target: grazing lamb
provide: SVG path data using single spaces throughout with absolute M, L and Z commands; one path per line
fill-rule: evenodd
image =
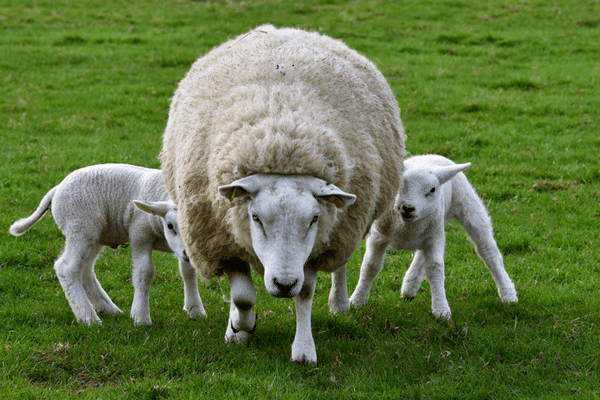
M 45 195 L 36 211 L 30 216 L 17 221 L 10 228 L 10 233 L 16 236 L 22 235 L 51 209 L 54 219 L 66 238 L 65 250 L 55 263 L 55 269 L 69 303 L 78 321 L 89 324 L 101 322 L 94 309 L 111 314 L 122 313 L 105 292 L 96 277 L 93 264 L 104 245 L 117 248 L 130 242 L 133 262 L 133 283 L 135 291 L 131 314 L 135 324 L 151 324 L 149 305 L 149 292 L 155 273 L 155 267 L 152 261 L 152 250 L 175 253 L 179 260 L 179 269 L 184 282 L 185 297 L 184 308 L 192 318 L 206 315 L 197 287 L 197 275 L 187 256 L 178 228 L 176 207 L 166 192 L 160 170 L 146 168 L 123 164 L 104 164 L 84 168 L 74 171 Z
M 317 364 L 316 350 L 311 330 L 311 311 L 317 271 L 334 272 L 329 308 L 335 312 L 349 309 L 345 265 L 375 219 L 390 207 L 400 186 L 404 152 L 404 133 L 396 100 L 384 77 L 371 62 L 338 40 L 296 29 L 278 29 L 266 24 L 227 42 L 196 61 L 174 94 L 163 142 L 161 161 L 167 189 L 178 206 L 181 232 L 192 262 L 205 278 L 227 274 L 231 287 L 230 315 L 225 337 L 227 341 L 244 342 L 255 327 L 255 289 L 251 279 L 251 265 L 263 276 L 266 289 L 274 297 L 295 299 L 297 328 L 292 348 L 292 361 Z
M 405 300 L 412 300 L 420 286 L 425 273 L 431 286 L 433 315 L 437 318 L 441 317 L 450 319 L 451 311 L 445 295 L 444 281 L 445 223 L 452 218 L 457 219 L 465 229 L 477 252 L 492 274 L 497 286 L 500 297 L 504 302 L 517 302 L 517 294 L 513 283 L 505 270 L 502 256 L 493 237 L 491 221 L 486 208 L 462 171 L 469 167 L 471 163 L 455 164 L 449 159 L 436 155 L 413 156 L 406 160 L 402 189 L 396 197 L 394 215 L 388 214 L 383 218 L 374 222 L 367 237 L 365 255 L 361 266 L 359 282 L 349 301 L 357 307 L 366 304 L 372 283 L 382 267 L 386 248 L 416 250 L 415 256 L 403 280 L 401 295 Z

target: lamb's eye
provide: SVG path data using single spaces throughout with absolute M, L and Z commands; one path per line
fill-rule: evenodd
M 431 194 L 435 193 L 436 188 L 434 186 L 430 191 L 429 193 Z
M 317 215 L 315 215 L 312 220 L 311 223 L 311 225 L 317 222 L 318 222 L 319 218 L 319 216 Z
M 261 222 L 257 214 L 252 214 L 252 219 L 255 221 L 260 223 Z

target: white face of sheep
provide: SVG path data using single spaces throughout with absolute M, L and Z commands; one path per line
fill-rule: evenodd
M 175 255 L 181 260 L 189 263 L 189 258 L 186 253 L 184 243 L 179 231 L 177 220 L 177 208 L 173 201 L 166 201 L 156 202 L 133 200 L 133 202 L 137 208 L 144 212 L 160 217 L 163 227 L 164 236 L 169 246 Z
M 451 179 L 457 174 L 470 166 L 470 163 L 453 165 L 442 167 L 423 167 L 407 168 L 404 173 L 401 193 L 396 198 L 395 204 L 403 219 L 408 222 L 416 222 L 435 215 L 445 206 L 441 202 L 442 185 Z
M 267 290 L 272 296 L 290 298 L 299 294 L 304 281 L 304 266 L 312 252 L 320 233 L 327 233 L 334 224 L 338 210 L 344 209 L 356 201 L 356 196 L 345 192 L 337 187 L 322 180 L 311 176 L 253 175 L 219 188 L 220 195 L 231 200 L 236 197 L 243 196 L 247 199 L 247 207 L 250 223 L 250 229 L 253 249 L 264 267 L 264 281 Z

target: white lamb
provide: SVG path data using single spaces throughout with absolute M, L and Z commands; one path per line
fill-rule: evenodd
M 432 299 L 432 308 L 434 316 L 450 319 L 451 312 L 445 293 L 444 281 L 445 223 L 452 218 L 458 220 L 465 229 L 477 252 L 492 274 L 497 286 L 500 297 L 504 302 L 517 302 L 517 294 L 513 283 L 505 270 L 502 256 L 493 237 L 491 220 L 486 208 L 462 171 L 472 164 L 455 164 L 449 159 L 436 155 L 423 155 L 408 158 L 405 162 L 402 190 L 398 193 L 395 203 L 395 211 L 374 222 L 367 237 L 365 255 L 361 266 L 359 282 L 349 301 L 356 307 L 366 304 L 372 283 L 382 267 L 386 248 L 416 250 L 415 256 L 404 278 L 401 290 L 402 297 L 407 300 L 413 300 L 426 274 L 431 287 Z
M 396 100 L 384 77 L 371 62 L 338 40 L 295 29 L 279 29 L 266 25 L 231 40 L 196 61 L 174 95 L 164 136 L 161 163 L 167 189 L 178 205 L 181 233 L 192 262 L 206 278 L 227 274 L 231 288 L 230 318 L 225 335 L 227 341 L 245 342 L 254 329 L 256 293 L 251 277 L 250 265 L 263 275 L 266 289 L 274 297 L 295 298 L 297 331 L 292 347 L 292 361 L 316 364 L 317 358 L 311 327 L 311 309 L 318 271 L 334 273 L 330 302 L 330 310 L 341 311 L 349 307 L 345 270 L 345 265 L 375 219 L 391 206 L 400 185 L 404 152 L 404 133 Z
M 22 235 L 51 209 L 54 219 L 66 238 L 65 250 L 55 263 L 55 269 L 69 303 L 78 321 L 89 324 L 101 322 L 94 309 L 111 314 L 122 313 L 105 292 L 95 275 L 94 264 L 99 253 L 105 245 L 114 248 L 130 243 L 133 262 L 133 272 L 134 298 L 130 314 L 135 324 L 151 324 L 149 301 L 150 286 L 155 275 L 155 267 L 152 261 L 152 250 L 175 253 L 179 260 L 179 269 L 184 282 L 185 299 L 184 308 L 191 318 L 206 315 L 197 287 L 197 274 L 186 253 L 178 228 L 176 207 L 166 192 L 160 170 L 146 168 L 123 164 L 104 164 L 83 168 L 70 173 L 64 180 L 45 195 L 38 208 L 31 216 L 19 220 L 10 227 L 10 233 L 16 236 Z

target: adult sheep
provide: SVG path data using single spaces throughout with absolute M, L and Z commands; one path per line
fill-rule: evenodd
M 278 29 L 266 24 L 226 42 L 195 62 L 174 95 L 164 136 L 161 163 L 167 189 L 178 205 L 180 228 L 191 261 L 205 278 L 226 274 L 231 286 L 230 315 L 225 337 L 227 341 L 245 342 L 255 326 L 255 290 L 251 278 L 250 264 L 262 275 L 267 291 L 275 297 L 294 298 L 296 303 L 297 327 L 292 349 L 292 361 L 316 364 L 317 356 L 311 329 L 312 300 L 318 271 L 334 273 L 329 305 L 334 312 L 349 308 L 344 266 L 374 220 L 390 207 L 400 186 L 404 153 L 404 132 L 396 100 L 384 77 L 371 62 L 338 40 L 296 29 Z

